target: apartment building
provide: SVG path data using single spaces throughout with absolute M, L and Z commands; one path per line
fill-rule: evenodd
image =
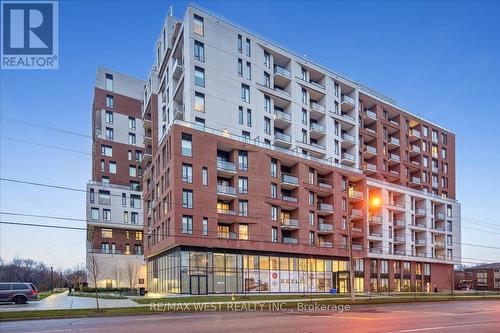
M 86 207 L 87 211 L 87 265 L 95 259 L 100 269 L 97 281 L 97 287 L 144 287 L 146 276 L 143 253 L 143 233 L 142 182 L 144 147 L 144 131 L 141 113 L 141 101 L 144 82 L 109 69 L 98 67 L 92 110 L 93 144 L 92 153 L 92 178 L 87 185 Z
M 459 290 L 498 291 L 500 292 L 500 263 L 492 263 L 490 264 L 484 264 L 466 268 L 462 270 L 455 270 L 455 289 Z
M 156 45 L 156 61 L 142 90 L 142 119 L 146 129 L 143 184 L 144 216 L 144 239 L 148 289 L 157 292 L 201 294 L 243 292 L 328 292 L 332 287 L 344 293 L 349 290 L 349 265 L 353 265 L 355 291 L 402 291 L 452 288 L 453 264 L 460 261 L 460 205 L 455 199 L 455 137 L 453 133 L 400 107 L 391 99 L 268 41 L 198 7 L 189 6 L 183 19 L 167 16 Z M 349 247 L 353 249 L 353 261 L 349 261 Z

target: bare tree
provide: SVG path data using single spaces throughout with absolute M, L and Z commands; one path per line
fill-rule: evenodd
M 87 273 L 92 284 L 93 282 L 95 290 L 96 307 L 97 311 L 99 311 L 99 307 L 98 292 L 97 283 L 102 273 L 102 266 L 98 259 L 96 257 L 94 252 L 89 250 L 87 258 Z
M 113 278 L 116 282 L 116 285 L 117 289 L 120 285 L 120 281 L 122 280 L 122 269 L 117 265 L 116 264 L 113 268 L 112 273 L 111 273 Z
M 129 286 L 130 288 L 134 288 L 139 272 L 139 270 L 137 264 L 131 261 L 129 261 L 127 265 L 124 268 L 125 281 Z

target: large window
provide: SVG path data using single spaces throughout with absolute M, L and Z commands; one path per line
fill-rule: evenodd
M 101 229 L 101 238 L 104 239 L 109 239 L 113 237 L 113 234 L 112 229 L 103 229 L 105 228 Z
M 208 218 L 204 217 L 202 221 L 202 234 L 203 236 L 207 236 L 208 234 Z
M 192 234 L 193 232 L 193 225 L 192 216 L 183 216 L 182 219 L 182 233 L 185 234 Z
M 192 165 L 190 164 L 183 163 L 182 166 L 182 181 L 188 183 L 192 183 Z
M 193 30 L 195 34 L 202 36 L 204 36 L 204 21 L 203 17 L 194 14 L 193 26 Z
M 129 165 L 129 176 L 132 177 L 137 177 L 137 167 L 133 165 Z
M 116 162 L 112 161 L 110 161 L 109 164 L 109 172 L 112 174 L 116 174 L 117 170 L 116 166 Z
M 101 154 L 105 156 L 112 157 L 112 153 L 113 153 L 112 147 L 104 145 L 102 145 L 101 148 Z
M 97 208 L 91 208 L 91 219 L 95 221 L 98 220 L 99 220 L 99 209 Z
M 205 87 L 205 72 L 203 68 L 195 66 L 195 85 L 202 87 Z
M 248 178 L 246 177 L 239 177 L 238 180 L 238 192 L 241 194 L 248 194 Z
M 106 111 L 105 114 L 105 122 L 108 124 L 113 124 L 113 112 L 109 111 Z
M 140 195 L 132 194 L 130 196 L 130 206 L 131 208 L 135 208 L 140 209 L 141 207 L 141 197 Z
M 202 170 L 202 184 L 203 186 L 207 186 L 208 184 L 208 169 L 207 167 L 203 167 Z
M 106 95 L 106 106 L 109 108 L 113 108 L 114 106 L 114 97 L 110 95 Z
M 106 90 L 111 91 L 113 91 L 113 75 L 108 73 L 106 73 L 105 76 L 105 86 Z
M 238 155 L 239 170 L 243 171 L 247 171 L 248 169 L 248 152 L 243 150 L 239 150 Z
M 205 95 L 201 93 L 197 92 L 195 92 L 195 111 L 201 112 L 205 112 Z
M 245 102 L 250 103 L 250 88 L 249 86 L 245 84 L 241 84 L 241 100 Z
M 129 133 L 128 136 L 128 143 L 131 145 L 135 145 L 137 141 L 136 138 L 136 134 L 134 133 Z
M 182 154 L 183 156 L 192 157 L 192 136 L 189 134 L 182 133 Z
M 242 216 L 248 216 L 249 213 L 248 208 L 248 201 L 246 200 L 239 200 L 238 206 L 239 210 L 239 215 Z
M 247 224 L 240 224 L 238 230 L 238 238 L 244 240 L 248 240 L 249 238 L 249 229 Z
M 182 204 L 183 208 L 193 209 L 193 191 L 191 190 L 183 189 Z
M 110 205 L 111 203 L 111 195 L 109 191 L 101 190 L 99 190 L 99 204 L 106 205 Z
M 199 61 L 204 62 L 204 45 L 203 43 L 198 41 L 194 41 L 194 58 Z
M 109 221 L 107 222 L 111 221 L 111 210 L 109 209 L 103 209 L 103 221 Z
M 134 130 L 136 129 L 136 119 L 133 117 L 129 117 L 128 123 L 129 125 L 129 129 Z

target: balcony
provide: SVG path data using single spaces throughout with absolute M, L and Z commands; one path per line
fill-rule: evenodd
M 217 209 L 217 213 L 222 215 L 226 215 L 235 216 L 237 215 L 237 212 L 233 210 L 227 209 Z
M 322 105 L 314 101 L 311 101 L 310 106 L 310 110 L 311 112 L 315 112 L 323 115 L 323 113 L 324 115 L 326 110 L 325 106 Z
M 426 246 L 427 244 L 427 240 L 425 239 L 416 239 L 415 242 L 415 246 Z
M 435 241 L 433 244 L 436 249 L 441 249 L 445 248 L 445 242 L 443 241 Z
M 233 240 L 237 239 L 237 236 L 235 232 L 218 232 L 218 238 L 225 239 L 233 239 Z
M 235 174 L 236 174 L 236 168 L 235 164 L 228 161 L 221 160 L 217 160 L 217 174 L 223 176 L 231 176 Z
M 284 230 L 294 230 L 299 229 L 299 220 L 297 219 L 287 218 L 283 218 L 281 221 L 281 229 Z
M 384 219 L 380 216 L 370 216 L 369 219 L 369 223 L 374 224 L 382 224 L 383 220 Z
M 360 251 L 363 250 L 363 245 L 360 243 L 352 243 L 351 248 L 354 250 Z
M 320 124 L 316 123 L 311 123 L 310 125 L 311 137 L 316 138 L 319 136 L 324 136 L 322 135 L 326 134 L 326 127 Z
M 343 152 L 341 158 L 341 162 L 349 165 L 353 165 L 355 162 L 355 156 L 352 154 L 345 152 Z
M 437 212 L 435 214 L 435 219 L 436 221 L 440 221 L 445 219 L 445 213 Z
M 333 242 L 329 241 L 318 241 L 318 245 L 319 247 L 323 247 L 332 248 L 333 246 Z
M 178 79 L 181 77 L 183 70 L 183 60 L 180 58 L 175 58 L 173 64 L 172 69 L 173 67 L 173 73 L 172 75 L 174 79 Z
M 419 139 L 421 138 L 421 134 L 420 131 L 419 131 L 415 129 L 410 129 L 408 135 L 409 133 L 410 138 L 413 139 Z
M 417 177 L 411 177 L 410 183 L 416 185 L 420 185 L 421 183 L 421 179 Z
M 181 103 L 180 105 L 177 105 L 174 110 L 174 119 L 181 120 L 183 120 L 184 116 L 184 107 Z
M 422 208 L 416 208 L 415 211 L 415 216 L 426 216 L 426 209 Z
M 370 248 L 369 251 L 371 253 L 378 254 L 382 254 L 382 248 L 376 247 L 372 247 L 374 248 Z
M 325 203 L 319 202 L 317 205 L 317 214 L 320 215 L 327 215 L 332 214 L 334 210 L 333 205 Z
M 275 132 L 274 141 L 274 145 L 277 146 L 287 148 L 291 146 L 291 137 L 288 135 L 283 133 L 277 132 Z
M 275 125 L 280 126 L 287 126 L 290 124 L 291 124 L 292 119 L 291 114 L 284 112 L 280 110 L 275 109 L 274 111 L 274 115 Z
M 365 145 L 363 150 L 366 156 L 367 155 L 369 157 L 375 156 L 377 155 L 377 151 L 376 147 L 374 147 L 369 145 Z
M 377 166 L 374 164 L 368 163 L 364 163 L 363 167 L 363 171 L 368 174 L 375 173 L 377 172 Z
M 432 182 L 432 187 L 434 188 L 438 188 L 439 187 L 439 183 L 435 181 Z
M 224 198 L 232 199 L 236 197 L 236 190 L 234 187 L 226 185 L 219 185 L 221 184 L 217 185 L 217 194 L 219 197 Z
M 398 154 L 390 153 L 389 154 L 388 164 L 390 165 L 394 165 L 400 162 L 400 156 Z
M 397 138 L 393 137 L 389 137 L 388 142 L 389 149 L 390 148 L 399 147 L 400 145 L 400 140 Z
M 351 97 L 347 95 L 342 94 L 341 97 L 341 106 L 343 107 L 345 104 L 349 109 L 355 106 L 355 102 L 354 98 Z
M 419 146 L 414 145 L 410 145 L 409 149 L 410 151 L 410 156 L 415 156 L 419 154 L 420 154 L 421 150 Z
M 439 170 L 437 166 L 432 166 L 431 170 L 432 170 L 433 173 L 438 173 Z
M 320 90 L 324 90 L 325 88 L 325 86 L 318 82 L 311 80 L 310 79 L 309 83 L 317 88 L 322 89 Z
M 351 219 L 355 219 L 362 218 L 363 216 L 363 210 L 359 209 L 352 209 L 351 212 Z
M 334 228 L 332 224 L 318 223 L 318 227 L 317 229 L 319 234 L 332 233 L 334 232 Z
M 395 229 L 398 228 L 403 228 L 407 225 L 406 224 L 405 220 L 400 220 L 396 219 L 398 220 L 394 220 L 393 225 Z
M 406 237 L 404 236 L 396 236 L 394 237 L 394 241 L 395 245 L 397 243 L 405 243 L 406 241 Z
M 348 195 L 350 199 L 351 202 L 355 202 L 363 200 L 364 196 L 364 193 L 361 191 L 354 190 L 353 186 L 352 188 L 351 186 L 348 191 Z
M 432 227 L 433 231 L 438 232 L 444 233 L 445 232 L 445 228 L 441 226 L 434 226 Z
M 394 255 L 399 255 L 403 256 L 406 255 L 405 251 L 397 250 L 395 250 L 394 253 Z
M 281 175 L 281 182 L 282 188 L 286 189 L 290 189 L 295 188 L 299 186 L 299 182 L 298 177 L 289 174 L 283 173 Z
M 282 243 L 287 244 L 298 244 L 298 240 L 297 238 L 289 237 L 283 237 L 282 239 Z
M 370 236 L 378 238 L 382 238 L 382 234 L 379 232 L 370 231 L 369 233 L 369 237 Z
M 341 144 L 343 145 L 341 146 L 351 146 L 355 144 L 355 137 L 351 135 L 346 133 L 342 133 L 342 136 L 341 136 L 343 140 Z
M 275 65 L 274 68 L 274 72 L 275 82 L 277 82 L 279 84 L 284 84 L 291 79 L 291 72 L 285 68 L 277 65 Z
M 365 110 L 365 115 L 366 117 L 371 119 L 373 120 L 377 120 L 377 116 L 376 112 L 366 109 Z

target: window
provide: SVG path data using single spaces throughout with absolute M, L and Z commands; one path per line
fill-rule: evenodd
M 201 42 L 195 40 L 194 43 L 194 58 L 199 61 L 204 62 L 204 44 Z
M 116 174 L 117 171 L 116 166 L 116 162 L 112 161 L 110 161 L 109 164 L 109 172 L 112 174 Z
M 273 158 L 271 160 L 271 164 L 270 173 L 272 177 L 277 177 L 277 160 Z
M 135 151 L 135 157 L 136 161 L 141 162 L 142 162 L 142 155 L 143 155 L 141 151 Z
M 445 145 L 447 144 L 447 134 L 443 133 L 441 135 L 441 143 Z
M 183 216 L 182 219 L 182 233 L 185 234 L 192 234 L 193 232 L 193 225 L 192 216 Z
M 243 63 L 242 59 L 238 59 L 238 75 L 242 77 L 243 75 Z
M 334 93 L 336 97 L 339 97 L 339 85 L 336 81 L 334 84 Z
M 247 109 L 247 125 L 248 127 L 252 127 L 252 113 L 251 109 Z
M 268 68 L 270 68 L 271 63 L 271 59 L 270 54 L 266 51 L 264 51 L 264 65 Z
M 197 92 L 195 92 L 195 111 L 201 112 L 205 112 L 205 95 L 201 93 Z
M 183 189 L 182 203 L 182 207 L 184 208 L 191 209 L 193 208 L 193 191 L 191 190 Z
M 207 186 L 208 184 L 208 168 L 204 167 L 202 169 L 202 184 L 203 186 Z
M 193 26 L 193 30 L 195 34 L 202 36 L 204 35 L 204 21 L 203 17 L 194 14 Z
M 137 177 L 137 167 L 132 165 L 130 165 L 129 168 L 129 176 L 132 177 Z
M 104 239 L 109 239 L 113 237 L 113 234 L 112 229 L 103 229 L 105 228 L 101 229 L 101 238 Z
M 273 205 L 272 207 L 271 205 L 271 220 L 273 221 L 277 221 L 278 217 L 278 207 Z
M 302 130 L 302 141 L 303 143 L 307 143 L 307 131 L 303 129 Z
M 250 88 L 249 86 L 245 84 L 241 84 L 241 100 L 245 102 L 250 103 Z
M 139 220 L 139 214 L 136 212 L 131 212 L 131 223 L 134 224 L 138 224 Z
M 113 124 L 113 112 L 109 111 L 106 111 L 105 114 L 105 122 L 108 124 Z
M 314 193 L 310 191 L 309 192 L 309 205 L 314 205 Z
M 135 244 L 134 247 L 134 254 L 138 255 L 142 255 L 142 246 L 138 244 Z M 142 280 L 144 279 L 139 279 L 139 283 Z M 142 238 L 142 232 L 141 234 L 141 240 Z
M 192 137 L 190 134 L 182 133 L 182 156 L 192 157 Z
M 203 127 L 205 126 L 205 119 L 199 117 L 195 117 L 195 124 Z
M 248 201 L 246 200 L 239 200 L 238 205 L 238 211 L 240 216 L 248 216 L 249 214 L 248 205 Z
M 303 109 L 302 110 L 302 122 L 305 126 L 306 124 L 307 126 L 308 120 L 307 110 Z
M 446 148 L 441 148 L 441 157 L 444 159 L 448 158 L 447 157 L 447 152 Z
M 387 260 L 381 260 L 380 263 L 380 273 L 383 274 L 387 274 L 389 273 L 388 269 L 388 265 L 389 265 Z
M 109 140 L 114 140 L 114 133 L 113 128 L 106 127 L 105 131 L 106 139 Z
M 341 223 L 341 227 L 344 231 L 346 229 L 347 225 L 347 221 L 346 217 L 342 217 Z
M 266 72 L 264 72 L 264 86 L 270 88 L 271 85 L 270 74 Z
M 242 53 L 243 45 L 242 36 L 238 34 L 237 47 L 238 52 L 241 53 Z
M 422 128 L 422 132 L 423 136 L 427 137 L 428 135 L 428 128 L 427 126 L 423 126 Z
M 111 201 L 111 195 L 109 191 L 99 190 L 99 204 L 106 205 L 110 205 Z
M 271 198 L 277 198 L 277 185 L 273 183 L 271 185 Z
M 243 171 L 247 171 L 248 169 L 248 152 L 243 150 L 239 150 L 238 155 L 239 170 Z
M 432 130 L 432 141 L 436 143 L 438 143 L 438 132 L 436 130 Z
M 251 64 L 250 62 L 246 62 L 246 79 L 251 80 Z
M 143 239 L 143 235 L 142 231 L 136 231 L 135 234 L 135 240 L 140 241 Z
M 97 208 L 91 208 L 91 219 L 95 221 L 95 220 L 99 220 L 99 209 Z
M 203 236 L 207 236 L 208 234 L 208 218 L 204 217 L 202 221 L 202 234 Z
M 278 242 L 278 231 L 277 227 L 272 227 L 272 242 Z
M 308 104 L 307 99 L 307 92 L 306 90 L 302 88 L 301 93 L 301 100 L 303 104 Z
M 265 134 L 271 135 L 271 119 L 267 117 L 264 117 L 264 130 Z
M 242 240 L 248 240 L 249 238 L 249 232 L 248 225 L 246 224 L 240 224 L 238 227 L 238 238 Z
M 136 134 L 134 133 L 129 133 L 128 136 L 128 143 L 131 145 L 135 145 L 136 143 Z
M 124 223 L 128 223 L 129 221 L 129 215 L 127 211 L 124 211 L 123 217 L 123 221 Z M 126 239 L 129 239 L 129 235 L 128 237 L 129 232 L 127 231 L 126 230 L 126 235 L 127 235 Z
M 270 113 L 271 111 L 271 100 L 269 96 L 265 95 L 264 96 L 264 109 L 265 111 Z
M 205 87 L 205 72 L 203 68 L 196 66 L 195 67 L 195 85 L 202 87 Z
M 111 95 L 106 95 L 106 106 L 109 108 L 113 108 L 114 106 L 114 97 Z
M 94 203 L 95 201 L 95 193 L 93 188 L 91 188 L 89 194 L 89 201 L 90 203 Z
M 111 210 L 109 209 L 103 209 L 103 221 L 111 221 Z
M 130 197 L 130 206 L 131 208 L 135 208 L 140 209 L 141 207 L 141 196 L 139 195 L 131 194 Z
M 129 125 L 129 129 L 135 130 L 136 128 L 136 119 L 133 117 L 129 117 L 128 123 Z
M 239 177 L 238 180 L 238 190 L 240 194 L 248 194 L 248 178 L 246 177 Z
M 238 118 L 238 123 L 241 125 L 243 125 L 244 121 L 244 118 L 243 107 L 239 106 L 238 114 L 239 120 Z
M 251 55 L 251 42 L 249 38 L 246 38 L 246 44 L 245 42 L 246 48 L 246 54 L 249 58 Z
M 309 226 L 310 225 L 314 225 L 314 212 L 312 211 L 310 211 L 308 217 Z
M 192 183 L 192 165 L 190 164 L 183 163 L 182 166 L 182 181 L 188 183 Z
M 109 91 L 113 91 L 113 75 L 108 73 L 106 73 L 105 76 L 105 89 Z

